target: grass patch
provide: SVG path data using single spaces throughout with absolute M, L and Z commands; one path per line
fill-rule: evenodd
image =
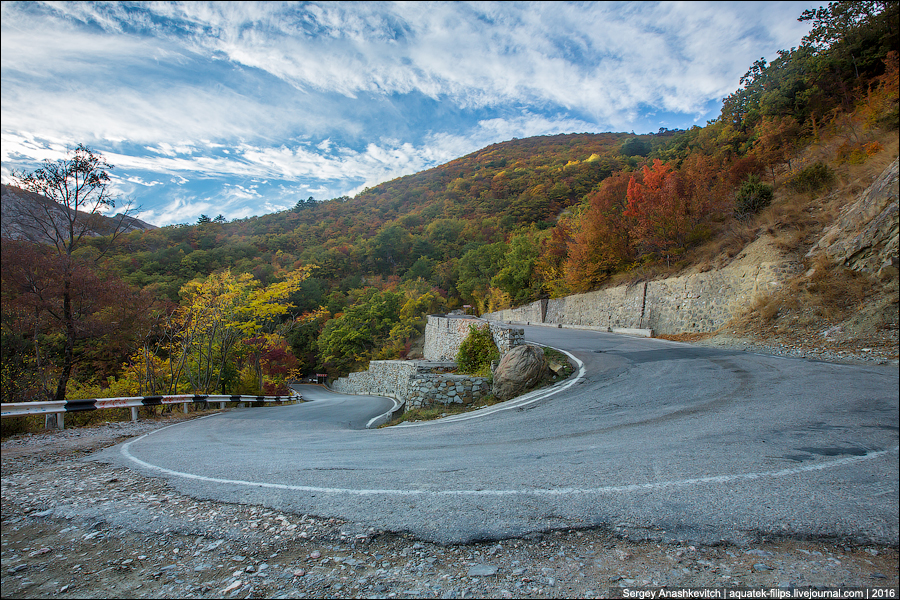
M 560 368 L 555 372 L 550 367 L 541 381 L 536 384 L 534 389 L 552 385 L 571 376 L 576 370 L 574 366 L 567 355 L 557 350 L 547 347 L 542 347 L 546 359 L 549 365 L 557 364 Z

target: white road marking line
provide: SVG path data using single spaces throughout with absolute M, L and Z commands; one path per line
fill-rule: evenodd
M 822 463 L 772 471 L 713 476 L 672 481 L 591 488 L 565 488 L 509 490 L 439 490 L 357 489 L 306 486 L 216 478 L 176 471 L 155 465 L 139 459 L 130 453 L 129 446 L 151 434 L 146 434 L 124 444 L 121 448 L 122 456 L 144 467 L 167 475 L 205 482 L 284 490 L 362 496 L 479 496 L 560 496 L 580 494 L 605 494 L 624 493 L 673 488 L 712 483 L 719 484 L 790 476 L 844 466 L 884 456 L 900 449 L 899 445 L 890 450 L 877 451 L 863 456 L 853 456 Z

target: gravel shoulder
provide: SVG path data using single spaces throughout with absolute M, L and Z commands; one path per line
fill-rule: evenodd
M 522 539 L 493 540 L 467 545 L 443 546 L 422 542 L 402 533 L 377 531 L 362 524 L 273 511 L 262 506 L 226 504 L 180 495 L 160 479 L 143 477 L 135 472 L 85 459 L 91 452 L 190 417 L 174 416 L 168 420 L 110 423 L 95 427 L 19 436 L 2 442 L 2 598 L 91 598 L 100 597 L 167 598 L 500 597 L 622 597 L 627 589 L 650 586 L 755 588 L 790 587 L 898 587 L 898 548 L 850 545 L 839 540 L 760 539 L 744 546 L 722 545 L 703 547 L 663 543 L 612 528 L 545 532 Z

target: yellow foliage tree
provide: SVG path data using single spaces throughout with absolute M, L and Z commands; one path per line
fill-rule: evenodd
M 175 311 L 161 318 L 154 333 L 155 345 L 149 342 L 131 357 L 130 373 L 141 381 L 141 388 L 151 394 L 164 393 L 171 394 L 188 389 L 194 393 L 225 393 L 236 383 L 240 369 L 234 360 L 249 357 L 255 364 L 260 390 L 262 386 L 261 355 L 267 348 L 280 344 L 283 339 L 278 328 L 281 318 L 292 306 L 287 299 L 310 273 L 306 267 L 289 272 L 285 280 L 262 288 L 251 274 L 233 275 L 229 269 L 215 273 L 203 280 L 195 280 L 184 285 L 180 291 L 181 303 Z

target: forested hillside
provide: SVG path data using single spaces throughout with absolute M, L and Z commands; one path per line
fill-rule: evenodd
M 775 62 L 754 62 L 734 93 L 724 99 L 721 117 L 703 127 L 645 135 L 620 133 L 555 135 L 502 142 L 429 170 L 374 186 L 352 198 L 301 201 L 289 211 L 234 221 L 204 217 L 198 223 L 125 234 L 107 251 L 108 239 L 86 239 L 71 256 L 60 256 L 28 242 L 3 240 L 3 402 L 44 398 L 56 387 L 61 357 L 70 345 L 78 362 L 69 386 L 74 395 L 278 390 L 287 377 L 318 372 L 346 373 L 370 359 L 406 357 L 423 331 L 425 314 L 465 306 L 478 313 L 599 287 L 615 277 L 641 276 L 683 268 L 705 251 L 728 256 L 752 239 L 752 225 L 779 194 L 811 195 L 829 187 L 839 166 L 861 164 L 884 150 L 878 139 L 898 129 L 897 2 L 843 2 L 801 15 L 814 26 L 801 47 L 780 52 Z M 69 268 L 79 305 L 77 322 L 67 326 L 53 272 Z M 797 160 L 801 150 L 825 138 L 839 141 L 832 157 L 813 162 Z

